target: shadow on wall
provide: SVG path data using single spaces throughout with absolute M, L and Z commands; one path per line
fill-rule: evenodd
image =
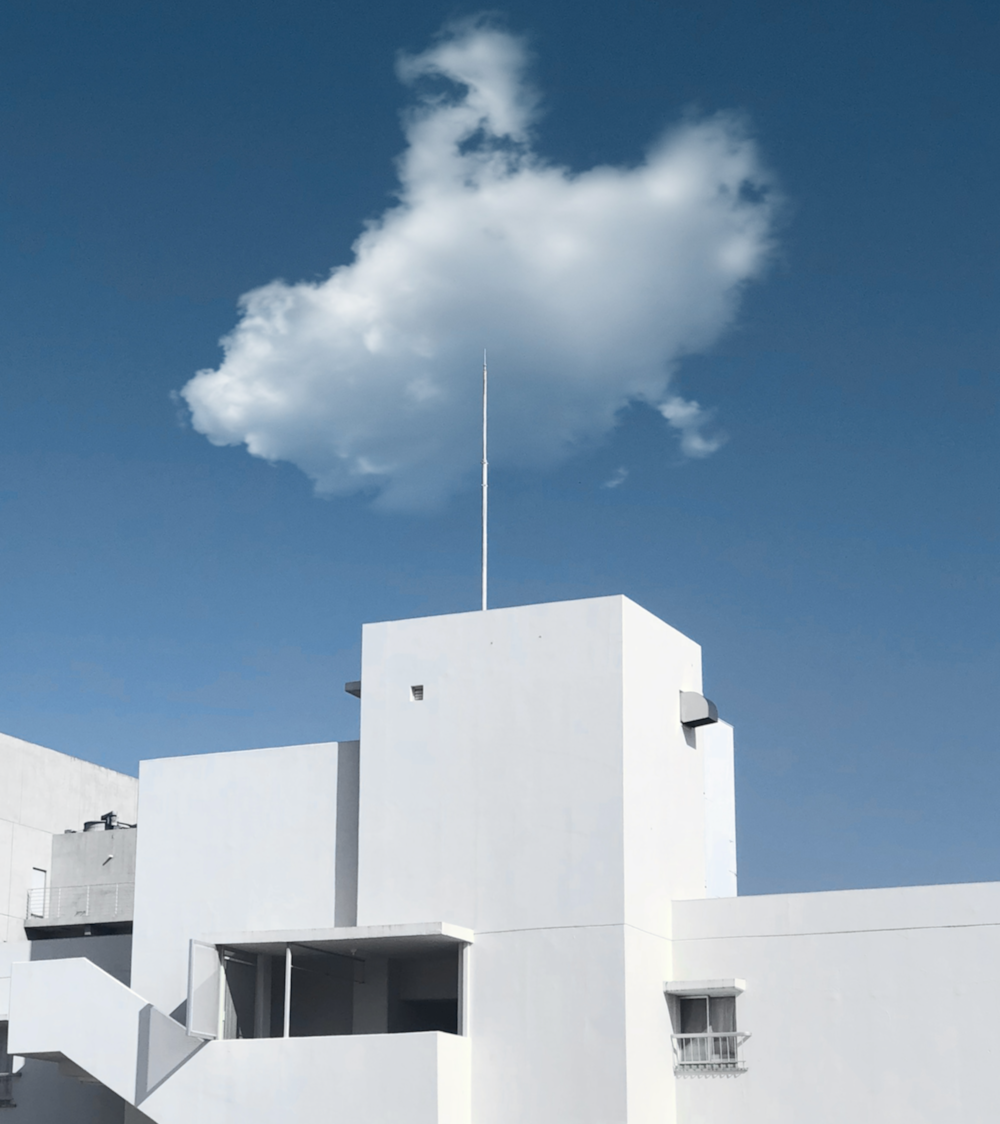
M 82 1084 L 75 1074 L 58 1070 L 53 1062 L 28 1059 L 10 1082 L 11 1100 L 5 1108 L 19 1108 L 21 1112 L 15 1112 L 11 1119 L 28 1122 L 68 1124 L 103 1124 L 107 1121 L 121 1120 L 126 1103 L 112 1091 L 97 1083 Z
M 35 961 L 59 960 L 78 957 L 87 959 L 126 986 L 130 986 L 132 937 L 127 934 L 114 934 L 83 937 L 57 938 L 30 941 L 30 960 Z

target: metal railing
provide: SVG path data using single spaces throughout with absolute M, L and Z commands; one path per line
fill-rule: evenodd
M 68 925 L 90 923 L 94 924 L 132 920 L 134 905 L 134 883 L 95 884 L 83 886 L 37 888 L 28 891 L 25 925 Z
M 675 1073 L 717 1072 L 739 1073 L 745 1071 L 747 1067 L 741 1052 L 742 1043 L 751 1035 L 743 1032 L 710 1032 L 706 1033 L 677 1035 L 672 1036 Z
M 0 1107 L 14 1107 L 13 1096 L 13 1074 L 9 1072 L 0 1072 Z

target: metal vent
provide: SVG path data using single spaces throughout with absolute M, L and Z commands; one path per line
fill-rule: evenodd
M 411 701 L 423 701 L 424 695 L 424 685 L 414 685 L 410 687 Z
M 680 695 L 680 715 L 682 725 L 689 728 L 694 728 L 699 726 L 718 722 L 718 712 L 714 703 L 699 693 L 682 691 Z

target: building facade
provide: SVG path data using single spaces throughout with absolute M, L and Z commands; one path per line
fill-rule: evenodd
M 102 905 L 82 931 L 66 926 L 82 898 L 51 899 L 68 874 L 56 875 L 36 916 L 24 886 L 26 939 L 5 945 L 0 976 L 9 975 L 7 1050 L 41 1075 L 90 1091 L 89 1115 L 54 1116 L 16 1091 L 11 1120 L 247 1124 L 282 1121 L 396 1124 L 792 1124 L 853 1120 L 986 1122 L 998 1116 L 990 1080 L 1000 1038 L 992 1023 L 999 981 L 1000 884 L 749 897 L 737 896 L 732 731 L 702 694 L 700 647 L 626 598 L 612 597 L 365 626 L 362 647 L 360 740 L 147 761 L 140 768 L 138 813 L 119 798 L 119 819 L 139 826 L 57 837 L 50 854 Z M 134 894 L 95 867 L 110 855 L 126 873 L 134 843 Z M 127 971 L 110 953 L 128 945 Z
M 125 828 L 108 833 L 111 824 L 136 822 L 138 780 L 6 735 L 0 735 L 0 1114 L 30 1124 L 99 1124 L 123 1118 L 124 1106 L 116 1094 L 93 1082 L 81 1083 L 71 1066 L 13 1057 L 7 1052 L 11 967 L 13 963 L 84 956 L 127 985 L 131 958 L 131 896 L 134 883 L 135 832 Z

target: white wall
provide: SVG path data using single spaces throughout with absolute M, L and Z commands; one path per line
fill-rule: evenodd
M 623 770 L 625 913 L 626 927 L 623 936 L 625 996 L 625 1031 L 628 1121 L 632 1124 L 670 1124 L 673 1106 L 672 1066 L 664 1064 L 664 1046 L 669 1052 L 670 1030 L 665 1022 L 660 995 L 664 969 L 669 962 L 668 938 L 671 930 L 671 898 L 703 895 L 706 891 L 706 757 L 701 729 L 694 738 L 680 724 L 680 691 L 702 692 L 700 647 L 631 601 L 623 598 Z
M 141 1111 L 158 1124 L 292 1124 L 328 1124 L 332 1121 L 361 1124 L 469 1124 L 469 1041 L 446 1034 L 430 1032 L 411 1034 L 212 1041 L 142 1103 Z
M 52 837 L 69 829 L 82 830 L 84 822 L 113 810 L 126 822 L 135 822 L 137 799 L 137 779 L 4 734 L 0 734 L 0 942 L 24 939 L 23 923 L 32 867 L 39 867 L 50 873 Z
M 1000 883 L 989 883 L 754 897 L 676 903 L 674 909 L 673 979 L 745 978 L 747 991 L 738 1000 L 738 1027 L 753 1034 L 744 1047 L 749 1072 L 737 1078 L 678 1079 L 678 1121 L 683 1124 L 838 1124 L 848 1121 L 877 1121 L 881 1124 L 988 1124 L 999 1118 L 995 1077 L 1000 1049 L 997 1015 L 1000 1005 Z
M 669 976 L 670 942 L 663 937 L 629 925 L 624 932 L 626 1007 L 627 1124 L 675 1124 L 674 1078 L 671 1057 L 671 1028 L 662 990 L 662 981 Z
M 621 598 L 606 599 L 490 611 L 365 626 L 362 650 L 359 924 L 444 920 L 480 930 L 622 921 L 621 675 Z M 411 702 L 410 687 L 424 685 L 424 702 Z
M 23 1054 L 60 1056 L 99 1080 L 157 1124 L 267 1124 L 288 1119 L 300 1124 L 325 1124 L 332 1119 L 359 1124 L 471 1124 L 469 1088 L 470 1041 L 438 1032 L 406 1034 L 196 1042 L 142 999 L 85 960 L 69 959 L 41 964 L 19 964 L 13 967 L 11 1049 Z M 49 1119 L 48 1124 L 77 1124 L 74 1117 Z
M 9 1015 L 10 980 L 12 964 L 16 963 L 74 957 L 86 958 L 123 983 L 128 984 L 130 976 L 131 937 L 127 935 L 98 935 L 90 937 L 59 938 L 50 940 L 10 942 L 0 945 L 0 1022 L 7 1022 Z
M 12 967 L 10 1008 L 9 1047 L 11 1053 L 38 1057 L 57 1056 L 72 1061 L 121 1097 L 131 1097 L 135 1093 L 138 1034 L 138 1017 L 145 1004 L 142 998 L 83 958 L 68 958 L 36 963 L 15 963 Z
M 705 873 L 706 893 L 707 897 L 735 897 L 737 893 L 736 815 L 734 761 L 734 734 L 732 726 L 723 721 L 696 729 L 697 747 L 704 757 L 705 791 L 704 805 L 705 817 Z
M 49 882 L 51 887 L 74 887 L 86 885 L 106 885 L 135 882 L 136 831 L 122 828 L 111 831 L 99 830 L 54 836 L 52 840 L 52 865 Z
M 680 691 L 701 691 L 701 647 L 628 599 L 620 598 L 623 623 L 622 656 L 622 740 L 625 920 L 639 929 L 669 935 L 671 898 L 697 896 L 705 893 L 704 752 L 689 745 L 680 722 Z
M 74 937 L 37 940 L 26 942 L 30 956 L 15 956 L 13 960 L 28 960 L 36 962 L 67 958 L 85 958 L 128 987 L 130 982 L 132 940 L 130 935 L 120 934 L 98 934 L 88 937 Z
M 701 690 L 699 646 L 624 597 L 610 597 L 365 626 L 363 638 L 359 868 L 359 923 L 370 924 L 442 919 L 477 930 L 471 957 L 471 1029 L 475 1041 L 473 1095 L 476 1124 L 599 1123 L 624 1119 L 627 1105 L 641 1124 L 664 1121 L 673 1109 L 668 1027 L 663 1020 L 661 984 L 669 961 L 670 896 L 706 893 L 705 753 L 685 738 L 678 709 L 681 690 Z M 410 699 L 414 684 L 424 688 L 423 702 Z M 652 1025 L 657 1047 L 647 1044 Z
M 69 1075 L 61 1074 L 55 1064 L 43 1061 L 14 1059 L 22 1065 L 14 1083 L 15 1108 L 3 1110 L 3 1124 L 123 1124 L 123 1102 L 111 1091 L 98 1085 L 84 1084 Z M 0 945 L 0 1024 L 9 1018 L 10 974 L 14 963 L 63 957 L 86 957 L 117 978 L 128 982 L 131 940 L 128 936 L 114 935 L 35 941 L 10 942 Z
M 643 927 L 667 928 L 671 892 L 704 892 L 703 756 L 685 744 L 679 721 L 679 691 L 701 688 L 699 647 L 624 597 L 610 597 L 364 626 L 362 684 L 359 924 L 444 919 L 482 931 L 558 925 L 623 923 L 626 914 Z M 410 687 L 424 686 L 424 702 L 411 702 Z
M 140 827 L 138 839 L 132 987 L 166 1014 L 174 1014 L 186 998 L 188 941 L 212 932 L 258 930 L 324 928 L 353 923 L 356 847 L 357 742 L 330 743 L 153 760 L 141 763 Z
M 534 1121 L 557 1124 L 624 1121 L 626 1077 L 623 926 L 547 928 L 478 936 L 470 955 L 472 992 L 470 1014 L 473 1067 L 473 1119 L 478 1124 L 527 1124 Z

